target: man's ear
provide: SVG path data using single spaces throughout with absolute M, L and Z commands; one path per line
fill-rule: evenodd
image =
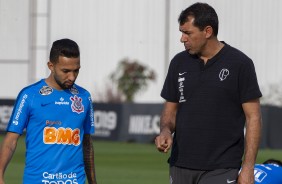
M 213 28 L 211 26 L 207 26 L 205 29 L 206 34 L 206 38 L 210 38 L 213 34 Z
M 48 61 L 47 64 L 48 67 L 51 72 L 55 71 L 54 70 L 54 64 L 50 61 Z

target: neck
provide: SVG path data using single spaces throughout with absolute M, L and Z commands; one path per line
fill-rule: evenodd
M 216 39 L 217 40 L 210 40 L 206 45 L 206 49 L 198 56 L 203 60 L 204 60 L 205 63 L 210 59 L 216 55 L 224 46 L 224 44 Z
M 46 84 L 51 87 L 57 90 L 62 90 L 62 89 L 56 82 L 51 75 L 49 77 L 45 79 Z

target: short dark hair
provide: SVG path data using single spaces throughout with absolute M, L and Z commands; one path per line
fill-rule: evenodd
M 201 31 L 207 26 L 211 26 L 213 29 L 213 33 L 216 37 L 218 33 L 218 25 L 219 23 L 217 14 L 213 7 L 212 7 L 206 3 L 199 3 L 199 2 L 190 6 L 181 12 L 178 19 L 179 24 L 181 25 L 185 24 L 188 20 L 188 16 L 193 16 L 194 18 L 194 26 L 198 27 Z
M 262 163 L 265 164 L 275 164 L 279 166 L 282 166 L 282 162 L 279 160 L 273 159 L 269 159 L 264 162 Z
M 77 43 L 75 41 L 68 39 L 64 38 L 66 39 L 63 39 L 57 40 L 53 42 L 52 47 L 50 51 L 49 60 L 53 63 L 59 62 L 58 61 L 59 56 L 62 56 L 70 58 L 78 58 L 80 55 L 79 47 Z

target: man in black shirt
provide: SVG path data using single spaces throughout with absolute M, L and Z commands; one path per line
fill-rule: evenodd
M 196 3 L 182 11 L 179 17 L 179 29 L 182 34 L 181 41 L 184 45 L 185 51 L 179 53 L 172 59 L 162 91 L 161 96 L 166 100 L 161 118 L 161 128 L 160 135 L 156 137 L 155 142 L 158 150 L 167 153 L 172 146 L 171 155 L 169 160 L 170 168 L 170 179 L 172 184 L 236 184 L 254 184 L 254 166 L 258 149 L 261 129 L 261 116 L 259 99 L 262 95 L 259 88 L 253 62 L 250 58 L 240 51 L 217 39 L 218 27 L 218 18 L 214 9 L 206 3 Z M 242 170 L 238 177 L 238 171 L 242 165 Z M 246 133 L 244 136 L 244 127 L 246 127 Z

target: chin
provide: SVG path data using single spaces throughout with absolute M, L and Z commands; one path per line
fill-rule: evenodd
M 71 85 L 65 85 L 61 86 L 63 88 L 61 89 L 67 90 L 65 89 L 69 89 L 73 86 Z
M 197 54 L 193 51 L 189 49 L 187 49 L 187 52 L 192 55 L 193 55 Z
M 71 89 L 72 88 L 72 84 L 71 86 L 66 86 L 65 89 Z
M 68 83 L 64 83 L 63 85 L 64 89 L 69 89 L 73 86 L 73 82 L 72 84 Z

